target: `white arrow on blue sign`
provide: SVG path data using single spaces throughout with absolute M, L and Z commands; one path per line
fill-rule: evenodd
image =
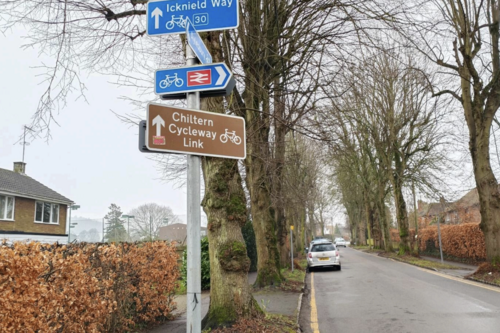
M 186 35 L 188 43 L 202 64 L 208 64 L 212 63 L 212 57 L 209 52 L 200 36 L 189 19 L 188 18 L 187 23 L 186 30 Z
M 187 18 L 191 21 L 198 32 L 207 31 L 232 29 L 237 28 L 239 24 L 238 7 L 238 0 L 162 0 L 158 1 L 149 1 L 147 5 L 147 35 L 181 34 L 186 32 Z
M 232 77 L 231 72 L 225 63 L 215 63 L 213 64 L 201 65 L 158 70 L 155 73 L 155 94 L 162 95 L 183 93 L 200 91 L 221 90 L 225 90 Z

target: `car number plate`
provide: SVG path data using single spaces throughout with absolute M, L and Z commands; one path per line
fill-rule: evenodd
M 321 261 L 327 261 L 330 259 L 327 257 L 323 257 L 318 259 Z

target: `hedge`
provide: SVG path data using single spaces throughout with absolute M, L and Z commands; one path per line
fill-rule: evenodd
M 178 275 L 177 258 L 174 247 L 164 242 L 144 243 L 97 244 L 45 245 L 33 242 L 29 243 L 18 242 L 11 245 L 3 244 L 0 249 L 0 316 L 0 332 L 124 332 L 148 324 L 157 322 L 169 316 L 175 305 L 173 301 L 173 293 Z
M 474 261 L 482 261 L 486 259 L 486 251 L 484 235 L 480 228 L 478 223 L 468 223 L 457 225 L 440 225 L 441 232 L 442 246 L 443 254 L 449 257 Z M 432 254 L 439 253 L 439 247 L 437 226 L 430 226 L 424 229 L 420 229 L 418 237 L 419 243 L 419 248 L 421 252 Z

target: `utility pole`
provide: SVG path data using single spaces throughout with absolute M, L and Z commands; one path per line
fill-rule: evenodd
M 127 239 L 129 242 L 131 238 L 130 238 L 129 221 L 130 218 L 135 218 L 135 216 L 133 215 L 122 215 L 123 218 L 127 218 Z
M 150 216 L 150 223 L 149 227 L 150 231 L 150 241 L 154 240 L 152 238 L 152 216 Z
M 438 213 L 437 229 L 438 227 L 438 237 L 440 254 L 441 264 L 443 264 L 443 259 L 442 244 L 440 228 L 440 216 Z M 443 197 L 441 195 L 440 199 L 440 203 L 442 208 L 443 214 L 445 210 L 444 206 L 445 202 L 445 201 Z
M 104 243 L 105 237 L 105 217 L 103 217 L 102 222 L 102 243 Z

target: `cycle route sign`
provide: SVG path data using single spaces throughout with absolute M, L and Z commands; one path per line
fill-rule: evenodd
M 158 95 L 163 95 L 176 94 L 200 91 L 201 92 L 212 92 L 211 96 L 222 96 L 229 95 L 234 87 L 234 79 L 231 72 L 225 63 L 213 63 L 215 64 L 199 65 L 157 70 L 155 73 L 155 93 Z
M 149 102 L 147 110 L 145 143 L 149 151 L 219 157 L 234 159 L 246 159 L 246 138 L 244 118 L 211 112 L 173 107 Z
M 191 21 L 198 32 L 231 29 L 237 28 L 239 24 L 238 7 L 238 0 L 162 0 L 158 1 L 149 1 L 147 5 L 147 35 L 181 34 L 186 33 L 187 18 Z

